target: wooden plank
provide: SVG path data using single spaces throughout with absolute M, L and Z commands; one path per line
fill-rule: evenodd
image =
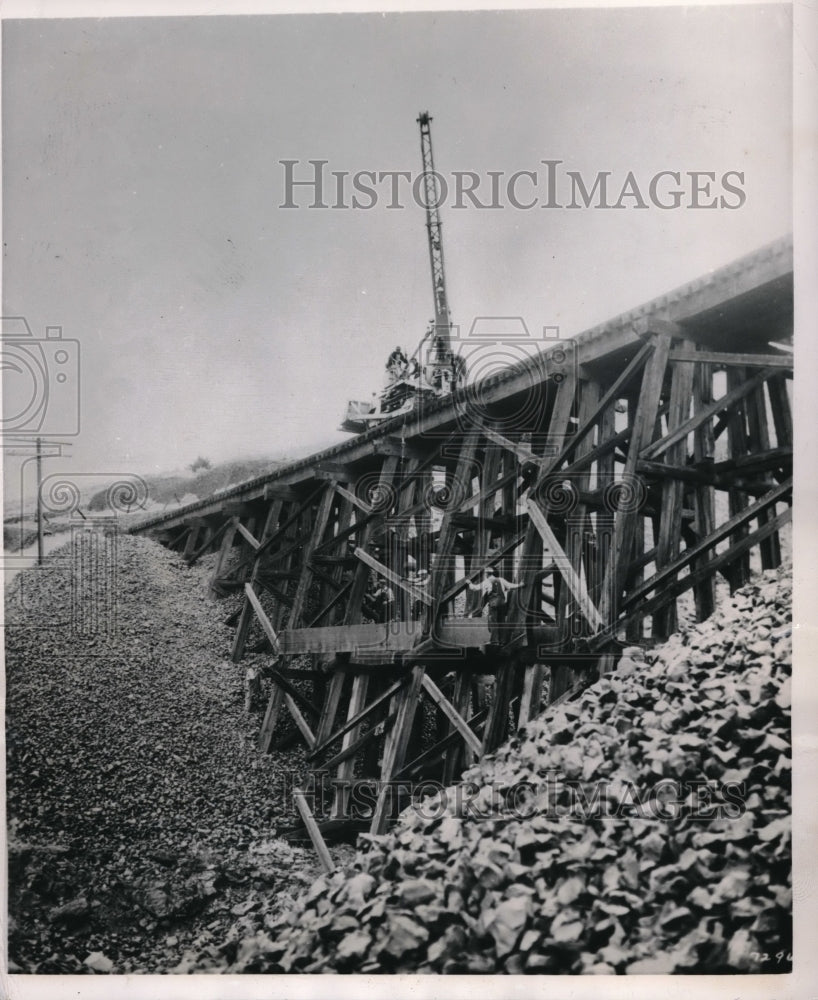
M 323 837 L 316 823 L 305 797 L 304 792 L 300 789 L 296 788 L 293 793 L 294 800 L 319 859 L 325 873 L 330 874 L 335 871 L 335 866 Z
M 342 751 L 347 750 L 359 738 L 359 723 L 357 718 L 364 709 L 370 678 L 365 674 L 358 673 L 353 679 L 347 714 L 347 723 L 342 742 Z M 339 764 L 336 776 L 337 782 L 333 803 L 332 814 L 334 818 L 346 817 L 349 792 L 348 782 L 354 777 L 355 756 L 349 756 Z M 331 738 L 327 737 L 322 744 L 317 747 L 316 754 L 321 752 L 331 743 Z
M 765 387 L 761 386 L 747 399 L 747 414 L 750 439 L 760 461 L 753 469 L 762 481 L 771 484 L 774 478 L 766 468 L 762 457 L 771 455 L 773 451 L 790 455 L 786 463 L 787 472 L 792 469 L 792 449 L 771 449 L 766 402 Z M 762 569 L 772 569 L 778 566 L 781 560 L 781 553 L 778 535 L 774 534 L 760 544 Z M 771 516 L 770 512 L 766 512 L 759 517 L 759 525 L 764 524 Z M 747 473 L 747 466 L 742 463 L 741 468 L 743 472 Z
M 291 503 L 298 502 L 303 499 L 303 494 L 292 487 L 276 483 L 269 483 L 264 486 L 263 497 L 266 500 L 278 500 Z
M 495 697 L 491 705 L 483 735 L 483 752 L 491 752 L 504 740 L 508 725 L 510 699 L 517 666 L 517 657 L 512 651 L 502 659 L 497 672 L 495 686 Z M 522 543 L 521 561 L 523 586 L 508 625 L 514 634 L 525 635 L 527 609 L 530 605 L 531 591 L 542 569 L 542 538 L 530 517 Z M 548 425 L 548 435 L 560 439 L 565 435 L 573 409 L 577 385 L 577 375 L 573 374 L 558 385 Z M 560 458 L 558 454 L 552 461 L 541 466 L 534 488 L 543 483 Z
M 695 466 L 676 466 L 659 462 L 648 461 L 640 459 L 637 463 L 637 472 L 654 479 L 675 479 L 702 487 L 713 487 L 720 490 L 739 489 L 752 495 L 760 496 L 766 493 L 769 487 L 762 483 L 748 480 L 732 478 L 726 475 L 714 475 L 709 470 L 713 468 L 712 464 L 704 463 L 701 468 Z
M 186 562 L 189 567 L 193 566 L 198 560 L 203 555 L 207 552 L 231 525 L 233 519 L 227 519 L 222 524 L 215 532 L 211 532 L 207 527 L 203 528 L 206 537 L 204 543 L 190 555 L 186 557 Z
M 334 479 L 343 482 L 351 482 L 356 478 L 350 467 L 344 464 L 322 460 L 313 466 L 312 473 L 317 477 Z
M 480 754 L 482 747 L 481 742 L 470 728 L 466 722 L 428 674 L 424 674 L 421 683 L 423 688 L 432 700 L 436 704 L 475 754 Z
M 523 690 L 520 702 L 518 718 L 518 727 L 524 727 L 537 714 L 542 693 L 543 673 L 543 666 L 540 662 L 526 665 L 523 681 Z
M 752 505 L 744 509 L 722 524 L 709 536 L 696 545 L 686 550 L 661 571 L 655 574 L 628 594 L 622 603 L 623 610 L 630 608 L 643 601 L 647 594 L 659 587 L 664 587 L 680 570 L 711 549 L 737 529 L 755 518 L 778 502 L 785 502 L 792 489 L 792 481 L 790 477 L 786 482 L 772 490 L 764 497 Z
M 402 677 L 391 685 L 369 704 L 356 709 L 355 713 L 349 715 L 346 722 L 338 729 L 333 732 L 321 743 L 316 745 L 308 755 L 308 760 L 313 760 L 337 740 L 346 734 L 353 733 L 360 723 L 388 700 L 406 684 L 406 678 Z M 358 675 L 355 680 L 360 679 L 363 675 Z M 345 743 L 344 750 L 349 745 Z
M 245 593 L 231 650 L 231 658 L 232 662 L 238 662 L 242 659 L 253 614 L 253 607 Z M 274 533 L 283 507 L 283 500 L 274 500 L 269 505 L 262 532 L 261 539 L 262 543 Z M 255 558 L 249 583 L 254 587 L 259 573 L 259 560 Z
M 670 346 L 670 337 L 666 334 L 659 334 L 656 338 L 654 350 L 645 368 L 623 474 L 624 480 L 633 480 L 636 476 L 636 465 L 642 451 L 653 436 Z M 601 598 L 600 613 L 604 621 L 612 621 L 616 618 L 618 602 L 623 590 L 639 512 L 635 510 L 618 510 L 615 516 L 613 547 L 614 557 L 608 562 Z
M 376 623 L 357 625 L 342 625 L 283 630 L 279 640 L 279 647 L 282 653 L 289 655 L 308 653 L 320 654 L 354 652 L 370 649 L 380 652 L 410 650 L 419 635 L 415 622 L 403 623 Z
M 279 642 L 276 633 L 259 600 L 251 583 L 248 581 L 245 585 L 245 593 L 251 604 L 255 612 L 257 618 L 264 632 L 271 644 L 274 653 L 279 653 Z
M 423 765 L 432 761 L 450 747 L 460 750 L 464 748 L 458 732 L 453 728 L 452 732 L 395 772 L 392 780 L 401 780 L 413 777 Z M 479 731 L 488 713 L 488 709 L 483 708 L 468 719 L 467 724 L 473 731 Z M 444 784 L 448 787 L 455 779 L 444 779 Z
M 767 384 L 774 424 L 776 443 L 777 447 L 793 447 L 793 429 L 791 409 L 787 383 L 783 376 L 777 375 L 770 379 Z
M 749 550 L 769 537 L 792 520 L 792 510 L 788 507 L 785 511 L 754 531 L 741 537 L 739 541 L 723 552 L 714 556 L 708 564 L 693 571 L 689 574 L 669 582 L 653 597 L 641 603 L 636 611 L 632 611 L 617 623 L 617 628 L 623 627 L 635 615 L 650 614 L 700 582 L 705 575 L 723 570 L 736 560 L 743 557 Z
M 584 616 L 591 626 L 597 630 L 604 627 L 605 623 L 600 613 L 591 600 L 584 583 L 574 569 L 568 557 L 560 545 L 548 523 L 544 513 L 533 498 L 527 498 L 526 505 L 534 525 L 540 534 L 554 561 Z
M 680 540 L 684 484 L 677 479 L 663 481 L 658 537 L 656 541 L 657 556 L 656 561 L 657 569 L 661 569 L 678 554 Z M 671 376 L 670 401 L 668 416 L 668 430 L 670 431 L 683 424 L 689 417 L 693 391 L 695 364 L 685 361 L 679 361 L 672 367 Z M 653 621 L 652 635 L 666 637 L 676 630 L 677 623 L 675 603 L 669 603 Z M 685 439 L 681 439 L 667 450 L 666 458 L 669 463 L 679 465 L 685 461 L 687 448 Z
M 791 465 L 793 458 L 793 447 L 776 448 L 772 449 L 763 447 L 748 454 L 742 453 L 721 462 L 714 463 L 712 467 L 714 474 L 718 476 L 734 471 L 746 474 L 751 474 L 769 471 L 785 467 Z
M 238 532 L 248 543 L 252 549 L 257 550 L 259 549 L 261 544 L 244 525 L 239 522 L 236 526 Z
M 558 468 L 568 455 L 570 455 L 593 428 L 603 413 L 612 405 L 638 372 L 646 363 L 655 346 L 651 343 L 646 343 L 640 349 L 635 356 L 604 394 L 592 411 L 580 424 L 575 434 L 571 435 L 571 440 L 565 445 L 551 465 L 552 470 Z
M 259 750 L 263 755 L 269 751 L 275 729 L 283 702 L 283 691 L 277 684 L 273 685 L 259 735 Z
M 224 572 L 224 568 L 230 553 L 232 549 L 236 534 L 240 523 L 238 517 L 232 517 L 230 520 L 223 533 L 222 540 L 209 584 L 209 588 L 212 594 L 216 592 L 218 583 Z
M 704 538 L 711 534 L 715 527 L 715 500 L 712 485 L 703 483 L 695 487 L 694 504 L 696 519 L 696 529 L 700 537 Z M 694 372 L 693 399 L 693 416 L 697 415 L 712 402 L 712 370 L 708 364 L 696 364 Z M 716 592 L 714 575 L 708 574 L 694 588 L 694 596 L 697 618 L 702 622 L 715 611 Z M 706 461 L 712 462 L 715 451 L 715 439 L 710 421 L 704 421 L 693 433 L 693 460 L 699 465 Z M 709 561 L 710 553 L 705 552 L 700 559 L 691 564 L 695 570 Z
M 366 514 L 372 514 L 372 508 L 364 501 L 353 492 L 340 485 L 340 483 L 336 482 L 333 485 L 336 492 L 358 509 L 362 511 Z
M 397 715 L 392 738 L 385 754 L 381 774 L 382 785 L 377 797 L 370 830 L 373 835 L 383 833 L 388 821 L 387 807 L 391 799 L 391 788 L 390 783 L 395 774 L 403 765 L 411 734 L 411 730 L 422 681 L 425 671 L 420 665 L 413 667 L 409 682 L 405 686 L 398 699 Z
M 464 765 L 469 765 L 474 760 L 475 756 L 461 740 L 452 739 L 446 752 L 443 770 L 443 783 L 446 788 L 455 781 L 461 767 L 461 759 Z M 472 724 L 468 719 L 470 711 L 472 694 L 471 690 L 472 672 L 461 667 L 456 671 L 452 702 L 459 715 L 467 719 L 467 725 L 472 729 Z M 447 735 L 455 737 L 459 734 L 450 721 L 447 726 Z
M 536 455 L 528 448 L 513 441 L 491 428 L 484 425 L 480 425 L 480 430 L 485 437 L 494 444 L 514 455 L 521 462 L 525 464 L 530 464 L 539 465 L 543 458 Z
M 302 557 L 301 576 L 297 585 L 290 614 L 289 624 L 292 629 L 300 624 L 315 569 L 311 564 L 311 556 L 322 539 L 327 528 L 335 499 L 335 492 L 331 485 L 325 489 L 320 501 L 310 535 L 304 546 Z
M 354 553 L 355 557 L 386 579 L 406 592 L 415 600 L 420 601 L 428 605 L 432 603 L 432 599 L 426 591 L 412 586 L 408 581 L 403 579 L 397 574 L 363 550 L 359 546 Z
M 368 743 L 377 737 L 377 726 L 373 726 L 370 730 L 360 736 L 339 752 L 321 765 L 321 769 L 327 771 L 351 759 Z M 397 713 L 391 712 L 383 721 L 383 726 L 385 730 L 394 723 Z
M 565 545 L 575 576 L 580 579 L 584 565 L 586 585 L 591 602 L 595 606 L 596 602 L 592 596 L 595 579 L 591 556 L 596 542 L 589 510 L 592 504 L 597 511 L 600 507 L 588 493 L 590 486 L 590 470 L 586 469 L 572 477 L 571 481 L 581 498 L 574 512 L 569 515 L 565 525 L 566 535 Z M 599 384 L 594 381 L 586 380 L 580 382 L 578 419 L 581 428 L 589 423 L 594 424 L 593 414 L 598 410 L 601 391 Z M 577 444 L 575 456 L 581 458 L 594 448 L 593 431 L 589 431 Z M 521 711 L 525 708 L 523 702 L 527 696 L 527 687 L 529 683 L 539 684 L 538 678 L 542 674 L 530 672 L 527 667 L 524 677 Z M 566 601 L 568 613 L 573 613 L 573 607 Z M 539 701 L 539 690 L 530 695 Z M 562 612 L 558 612 L 557 620 L 563 620 Z M 563 596 L 564 588 L 560 588 L 560 600 Z M 599 488 L 598 493 L 604 494 L 604 490 Z
M 394 437 L 383 437 L 373 440 L 371 449 L 372 454 L 384 457 L 396 457 L 405 460 L 409 459 L 422 460 L 426 457 L 426 450 L 416 442 Z
M 306 710 L 316 717 L 320 716 L 320 711 L 311 701 L 296 688 L 289 681 L 282 673 L 275 669 L 270 669 L 269 673 L 271 677 L 282 689 L 285 693 L 289 695 Z M 307 671 L 290 670 L 288 673 L 291 678 L 298 679 L 301 675 L 306 679 Z
M 750 379 L 737 386 L 718 399 L 702 409 L 683 424 L 659 440 L 652 443 L 643 449 L 640 458 L 651 460 L 657 458 L 673 445 L 684 438 L 703 423 L 723 411 L 727 411 L 775 373 L 774 369 L 767 368 Z
M 354 571 L 352 585 L 343 623 L 349 625 L 359 622 L 362 615 L 363 601 L 366 591 L 370 568 L 361 562 Z M 386 491 L 390 491 L 398 470 L 398 458 L 389 457 L 384 460 L 376 485 Z M 373 532 L 373 520 L 368 517 L 366 525 L 358 536 L 359 547 L 365 549 L 368 544 Z M 380 512 L 377 516 L 378 520 L 384 520 L 384 514 Z
M 307 625 L 309 629 L 313 628 L 338 605 L 349 592 L 353 582 L 350 580 L 345 583 Z
M 779 355 L 717 352 L 709 351 L 695 351 L 689 348 L 678 348 L 670 351 L 669 361 L 678 363 L 695 362 L 704 362 L 729 366 L 733 365 L 753 367 L 793 369 L 793 358 Z
M 293 697 L 288 692 L 284 692 L 284 701 L 290 713 L 298 728 L 301 732 L 310 751 L 315 747 L 316 739 Z
M 443 593 L 448 584 L 451 571 L 451 557 L 457 532 L 453 519 L 454 510 L 447 509 L 444 511 L 429 579 L 428 593 L 432 600 L 428 603 L 423 616 L 423 631 L 428 634 L 433 631 L 435 624 L 444 608 Z M 480 436 L 476 431 L 467 431 L 462 437 L 457 448 L 453 449 L 458 455 L 457 463 L 453 472 L 449 474 L 451 480 L 447 482 L 455 496 L 461 489 L 466 493 L 471 492 L 471 486 L 475 471 L 475 458 Z
M 732 460 L 744 457 L 754 450 L 754 443 L 748 438 L 746 396 L 740 402 L 732 407 L 727 414 L 727 434 L 729 455 Z M 729 580 L 731 592 L 737 588 L 743 586 L 750 578 L 750 558 L 748 550 L 740 559 L 730 565 Z M 728 491 L 728 511 L 731 516 L 739 512 L 748 505 L 748 494 L 736 488 Z M 746 383 L 746 374 L 743 368 L 728 368 L 727 373 L 727 390 L 739 388 Z M 741 525 L 731 538 L 731 543 L 737 542 L 748 530 L 747 525 Z

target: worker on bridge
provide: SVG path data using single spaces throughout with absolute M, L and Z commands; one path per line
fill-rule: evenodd
M 386 363 L 386 369 L 391 381 L 396 381 L 404 375 L 407 370 L 409 364 L 407 356 L 400 345 L 397 345 L 394 350 L 390 353 Z
M 480 612 L 487 603 L 489 611 L 488 622 L 491 637 L 490 644 L 499 646 L 503 644 L 502 626 L 506 623 L 507 603 L 507 596 L 509 591 L 521 588 L 524 583 L 513 583 L 497 575 L 495 568 L 486 568 L 484 580 L 477 584 L 473 583 L 468 584 L 470 590 L 482 592 L 483 598 Z

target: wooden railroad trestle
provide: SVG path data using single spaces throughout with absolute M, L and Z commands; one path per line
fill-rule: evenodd
M 159 536 L 191 562 L 215 549 L 214 593 L 241 592 L 231 656 L 241 661 L 253 629 L 269 649 L 271 692 L 258 739 L 261 752 L 269 752 L 278 733 L 304 740 L 311 768 L 331 776 L 327 801 L 313 800 L 319 832 L 384 831 L 401 801 L 395 786 L 416 781 L 456 782 L 465 767 L 503 742 L 511 727 L 523 726 L 547 703 L 566 696 L 613 665 L 624 644 L 657 642 L 676 630 L 680 596 L 690 593 L 690 611 L 701 620 L 713 612 L 719 577 L 733 590 L 747 581 L 753 549 L 763 569 L 781 561 L 780 530 L 791 517 L 792 427 L 789 387 L 793 356 L 775 352 L 764 337 L 747 353 L 719 351 L 697 340 L 693 327 L 648 317 L 614 366 L 569 365 L 529 383 L 524 392 L 476 406 L 466 398 L 428 419 L 364 436 L 340 461 L 301 463 L 299 476 L 255 486 L 250 500 L 228 501 L 204 517 L 193 511 Z M 523 586 L 510 594 L 506 617 L 492 641 L 477 594 L 469 588 L 490 567 Z

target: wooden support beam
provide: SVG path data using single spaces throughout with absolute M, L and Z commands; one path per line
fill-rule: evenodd
M 274 683 L 268 702 L 259 735 L 259 750 L 263 755 L 269 751 L 282 705 L 284 692 L 278 685 Z
M 640 454 L 640 458 L 653 461 L 678 442 L 686 438 L 689 433 L 714 416 L 731 408 L 774 374 L 776 369 L 767 368 L 729 391 L 717 400 L 702 408 L 681 425 L 662 438 L 647 445 Z
M 344 466 L 333 463 L 321 463 L 312 470 L 313 477 L 317 480 L 333 483 L 342 482 L 350 483 L 356 478 L 356 474 L 347 466 Z
M 342 486 L 338 482 L 334 482 L 333 486 L 336 492 L 355 507 L 366 514 L 372 514 L 371 506 L 357 496 L 354 492 L 349 490 Z
M 518 663 L 518 655 L 508 650 L 497 671 L 495 687 L 495 697 L 491 705 L 483 735 L 483 751 L 489 752 L 496 748 L 504 739 L 508 726 L 510 699 Z M 527 612 L 533 586 L 539 584 L 542 561 L 542 538 L 530 517 L 522 543 L 521 561 L 523 586 L 519 593 L 521 598 L 516 601 L 516 608 L 509 616 L 508 627 L 512 635 L 525 634 Z M 574 407 L 577 384 L 576 375 L 571 375 L 558 385 L 549 421 L 548 435 L 559 439 L 566 434 Z M 560 459 L 558 455 L 541 466 L 534 488 L 542 484 Z
M 285 691 L 284 696 L 284 701 L 290 713 L 298 728 L 302 734 L 309 749 L 312 750 L 315 745 L 315 737 L 292 695 Z
M 462 741 L 457 730 L 453 729 L 450 733 L 404 766 L 394 774 L 393 780 L 412 779 L 424 765 L 433 761 L 449 748 L 456 749 L 463 749 Z M 473 731 L 479 732 L 488 713 L 488 708 L 483 708 L 468 719 L 467 724 Z M 448 779 L 444 778 L 444 783 L 447 787 L 456 779 L 452 778 Z M 450 756 L 447 755 L 447 763 Z
M 424 460 L 428 451 L 415 442 L 393 437 L 381 437 L 372 442 L 372 454 L 384 457 L 394 457 L 402 459 Z
M 362 721 L 374 713 L 406 684 L 406 678 L 402 677 L 391 685 L 368 705 L 359 707 L 354 714 L 350 715 L 344 725 L 333 732 L 320 743 L 315 746 L 307 756 L 307 760 L 313 760 L 322 753 L 337 740 L 343 736 L 354 731 Z M 362 675 L 357 675 L 356 680 Z M 345 750 L 349 744 L 345 744 Z
M 200 529 L 198 526 L 190 524 L 184 528 L 182 537 L 186 540 L 182 552 L 182 557 L 186 560 L 192 555 L 195 550 Z M 179 542 L 182 542 L 180 537 Z
M 377 797 L 370 830 L 373 835 L 383 833 L 389 818 L 387 809 L 391 801 L 391 785 L 395 772 L 403 766 L 410 738 L 412 725 L 422 681 L 425 671 L 422 666 L 414 666 L 408 682 L 397 699 L 397 715 L 392 736 L 385 754 L 381 774 L 382 783 Z
M 233 662 L 239 662 L 243 656 L 246 641 L 253 614 L 253 607 L 246 594 L 239 614 L 237 627 L 231 651 L 231 658 Z M 276 528 L 283 506 L 283 500 L 274 500 L 269 505 L 261 536 L 262 544 L 272 535 Z M 257 557 L 254 561 L 249 583 L 254 587 L 259 575 L 259 561 Z
M 537 456 L 528 448 L 509 439 L 503 435 L 489 427 L 481 425 L 480 430 L 485 437 L 494 444 L 514 455 L 522 464 L 531 464 L 539 466 L 542 460 L 542 456 Z
M 279 650 L 279 642 L 276 633 L 259 600 L 251 583 L 247 582 L 245 585 L 245 593 L 255 612 L 257 618 L 264 632 L 271 644 L 274 653 L 277 654 Z
M 260 548 L 261 544 L 251 533 L 246 527 L 239 522 L 236 526 L 238 532 L 248 543 L 252 549 L 257 550 Z
M 232 549 L 236 534 L 240 523 L 238 517 L 232 517 L 230 521 L 223 531 L 222 540 L 216 561 L 210 581 L 209 588 L 212 594 L 218 594 L 218 583 L 224 572 L 224 568 Z
M 269 483 L 264 486 L 263 497 L 266 500 L 278 500 L 290 503 L 296 503 L 303 500 L 303 494 L 293 487 L 277 483 Z
M 714 547 L 732 533 L 774 506 L 777 502 L 786 502 L 792 490 L 792 480 L 790 477 L 786 482 L 772 490 L 764 497 L 750 506 L 745 508 L 715 529 L 713 533 L 694 546 L 684 551 L 663 569 L 640 585 L 627 595 L 621 604 L 624 611 L 643 603 L 647 594 L 658 588 L 668 586 L 673 577 L 686 566 Z M 712 560 L 708 565 L 713 566 Z
M 793 455 L 792 447 L 762 449 L 748 454 L 740 454 L 727 460 L 712 464 L 712 471 L 717 476 L 732 472 L 739 472 L 745 474 L 756 474 L 787 467 L 792 465 Z
M 307 711 L 317 718 L 319 718 L 321 713 L 317 707 L 291 683 L 282 673 L 275 669 L 270 669 L 269 673 L 274 682 L 278 684 L 286 694 L 290 695 L 293 699 Z M 307 671 L 289 670 L 289 676 L 294 679 L 302 678 L 306 679 L 307 675 Z
M 302 820 L 325 873 L 330 874 L 335 871 L 335 866 L 323 837 L 317 825 L 307 802 L 304 792 L 300 789 L 296 788 L 293 793 L 294 800 Z
M 353 677 L 352 688 L 347 713 L 347 724 L 342 741 L 342 751 L 347 750 L 356 742 L 360 734 L 360 727 L 357 718 L 364 709 L 370 678 L 365 674 L 359 673 Z M 346 818 L 349 791 L 347 785 L 354 775 L 355 759 L 351 754 L 339 764 L 336 776 L 338 782 L 333 802 L 332 813 L 334 818 Z M 317 753 L 321 753 L 331 742 L 331 737 L 326 737 L 322 744 L 318 746 Z
M 666 582 L 662 589 L 652 598 L 646 600 L 617 623 L 617 628 L 623 627 L 636 615 L 644 615 L 652 613 L 697 584 L 708 574 L 723 570 L 738 559 L 743 557 L 754 547 L 770 537 L 782 527 L 792 521 L 792 511 L 790 507 L 751 533 L 741 536 L 740 540 L 732 545 L 725 551 L 714 556 L 707 565 L 701 567 L 682 577 Z
M 661 569 L 678 554 L 681 530 L 684 484 L 676 478 L 663 481 L 658 536 L 656 543 L 657 554 L 656 559 L 657 569 Z M 680 359 L 672 368 L 668 420 L 668 431 L 680 426 L 689 418 L 693 392 L 695 364 Z M 654 617 L 652 635 L 666 637 L 676 630 L 677 623 L 675 603 L 669 603 L 661 614 Z M 686 440 L 681 440 L 667 450 L 666 456 L 669 463 L 679 465 L 686 461 Z M 687 353 L 696 353 L 692 349 Z
M 359 736 L 344 749 L 340 751 L 321 765 L 322 770 L 329 771 L 341 764 L 354 758 L 360 750 L 374 739 L 378 738 L 380 725 L 387 731 L 393 724 L 397 714 L 393 712 L 380 722 L 374 725 L 366 732 Z
M 414 599 L 428 605 L 432 603 L 432 599 L 426 591 L 412 586 L 407 580 L 403 580 L 395 573 L 359 547 L 353 552 L 356 558 L 380 575 L 409 594 Z
M 482 747 L 481 742 L 452 704 L 429 676 L 424 674 L 421 682 L 423 688 L 432 700 L 436 704 L 475 754 L 480 754 Z
M 677 363 L 696 362 L 704 362 L 718 365 L 789 369 L 793 369 L 793 358 L 779 355 L 743 353 L 733 353 L 706 351 L 694 351 L 690 347 L 671 350 L 668 361 Z
M 544 667 L 540 662 L 526 665 L 523 680 L 523 688 L 518 717 L 518 727 L 524 727 L 537 714 L 542 694 L 543 675 Z
M 576 601 L 583 615 L 595 631 L 604 628 L 605 623 L 600 613 L 594 605 L 582 580 L 577 574 L 564 550 L 560 545 L 548 523 L 545 515 L 533 498 L 527 498 L 526 505 L 533 523 Z
M 225 516 L 242 518 L 252 514 L 253 506 L 248 502 L 233 500 L 228 500 L 222 504 L 221 511 Z
M 300 624 L 314 570 L 311 561 L 313 553 L 322 540 L 327 528 L 335 499 L 335 493 L 332 486 L 327 486 L 322 495 L 310 535 L 304 546 L 302 558 L 301 576 L 297 585 L 290 614 L 289 626 L 294 629 Z
M 222 524 L 215 532 L 211 533 L 208 528 L 204 528 L 206 539 L 203 544 L 190 555 L 186 557 L 187 566 L 192 567 L 198 560 L 198 559 L 208 551 L 232 524 L 232 519 L 227 519 Z
M 345 596 L 347 596 L 352 586 L 352 581 L 350 580 L 343 584 L 340 588 L 327 603 L 321 609 L 307 625 L 307 629 L 314 629 L 322 619 L 326 617 L 330 611 L 337 607 Z
M 760 496 L 766 493 L 769 487 L 762 483 L 741 479 L 737 479 L 724 475 L 713 475 L 711 471 L 713 467 L 712 463 L 703 463 L 701 467 L 694 465 L 680 466 L 640 459 L 637 464 L 637 471 L 647 477 L 660 480 L 673 479 L 704 487 L 709 486 L 720 490 L 739 489 L 752 495 Z
M 576 431 L 551 464 L 550 469 L 557 469 L 594 427 L 601 416 L 617 399 L 639 371 L 643 368 L 654 347 L 653 343 L 646 343 L 640 349 L 635 356 L 604 394 L 592 411 L 582 422 Z
M 636 465 L 641 452 L 653 435 L 660 401 L 670 345 L 670 337 L 666 334 L 657 334 L 653 351 L 644 370 L 623 476 L 627 482 L 636 479 Z M 615 516 L 613 547 L 614 557 L 608 562 L 601 598 L 600 614 L 605 622 L 616 620 L 617 605 L 623 590 L 638 519 L 642 516 L 637 509 L 620 509 Z

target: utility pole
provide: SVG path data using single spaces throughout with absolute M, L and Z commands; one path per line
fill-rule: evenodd
M 43 551 L 43 521 L 42 498 L 42 440 L 38 435 L 36 443 L 37 447 L 36 451 L 37 461 L 37 527 L 38 565 L 42 565 L 44 556 Z

